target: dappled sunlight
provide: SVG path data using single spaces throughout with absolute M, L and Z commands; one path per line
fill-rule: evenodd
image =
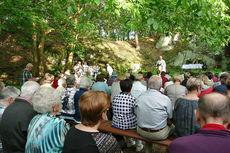
M 12 56 L 9 61 L 11 63 L 15 63 L 19 62 L 24 58 L 21 56 Z

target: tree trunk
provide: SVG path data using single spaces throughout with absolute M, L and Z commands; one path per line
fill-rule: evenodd
M 72 68 L 73 64 L 73 60 L 74 54 L 71 50 L 70 53 L 68 55 L 68 59 L 67 63 L 69 64 L 67 64 L 69 68 Z
M 136 46 L 136 50 L 140 50 L 140 48 L 138 36 L 138 32 L 136 30 L 135 32 L 135 36 Z
M 38 47 L 38 51 L 40 59 L 39 62 L 38 66 L 39 64 L 38 70 L 39 68 L 39 76 L 44 76 L 46 68 L 44 67 L 46 67 L 45 63 L 44 52 L 45 36 L 45 32 L 41 27 L 40 38 L 39 44 Z
M 108 29 L 107 34 L 107 39 L 110 40 L 110 31 Z
M 39 73 L 38 68 L 38 63 L 39 59 L 37 47 L 37 32 L 34 32 L 32 36 L 33 43 L 32 46 L 33 62 L 34 67 L 33 68 L 34 76 L 38 76 Z
M 226 57 L 225 52 L 222 53 L 222 57 L 221 64 L 222 70 L 225 70 L 226 72 L 227 64 L 228 62 Z

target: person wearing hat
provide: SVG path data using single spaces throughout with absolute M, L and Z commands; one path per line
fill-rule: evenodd
M 108 81 L 108 86 L 112 86 L 113 83 L 117 81 L 117 73 L 116 72 L 112 72 L 112 74 Z
M 143 74 L 138 73 L 135 77 L 135 82 L 134 80 L 133 86 L 131 91 L 131 95 L 136 98 L 138 98 L 141 94 L 147 90 L 147 87 L 141 82 L 143 78 Z
M 29 63 L 26 65 L 26 69 L 25 67 L 22 72 L 20 74 L 20 79 L 19 77 L 20 82 L 20 86 L 21 86 L 27 81 L 36 81 L 40 78 L 33 78 L 32 75 L 31 70 L 32 72 L 33 64 Z

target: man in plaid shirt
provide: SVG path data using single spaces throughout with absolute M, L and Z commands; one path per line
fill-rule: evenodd
M 21 86 L 27 81 L 37 81 L 37 79 L 32 77 L 32 75 L 31 71 L 33 67 L 34 66 L 30 63 L 29 62 L 26 66 L 25 70 L 24 68 L 23 70 L 20 74 L 20 79 L 19 77 L 20 82 L 20 86 Z

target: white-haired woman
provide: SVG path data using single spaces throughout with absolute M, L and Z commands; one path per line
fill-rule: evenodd
M 39 114 L 34 117 L 31 121 L 28 128 L 27 143 L 26 142 L 25 152 L 28 153 L 33 153 L 37 152 L 41 153 L 56 152 L 62 152 L 64 141 L 65 136 L 70 127 L 69 126 L 63 119 L 56 118 L 55 115 L 59 112 L 60 108 L 60 97 L 58 96 L 58 92 L 54 91 L 56 90 L 52 88 L 40 88 L 38 92 L 36 92 L 32 100 L 34 110 L 38 112 Z

